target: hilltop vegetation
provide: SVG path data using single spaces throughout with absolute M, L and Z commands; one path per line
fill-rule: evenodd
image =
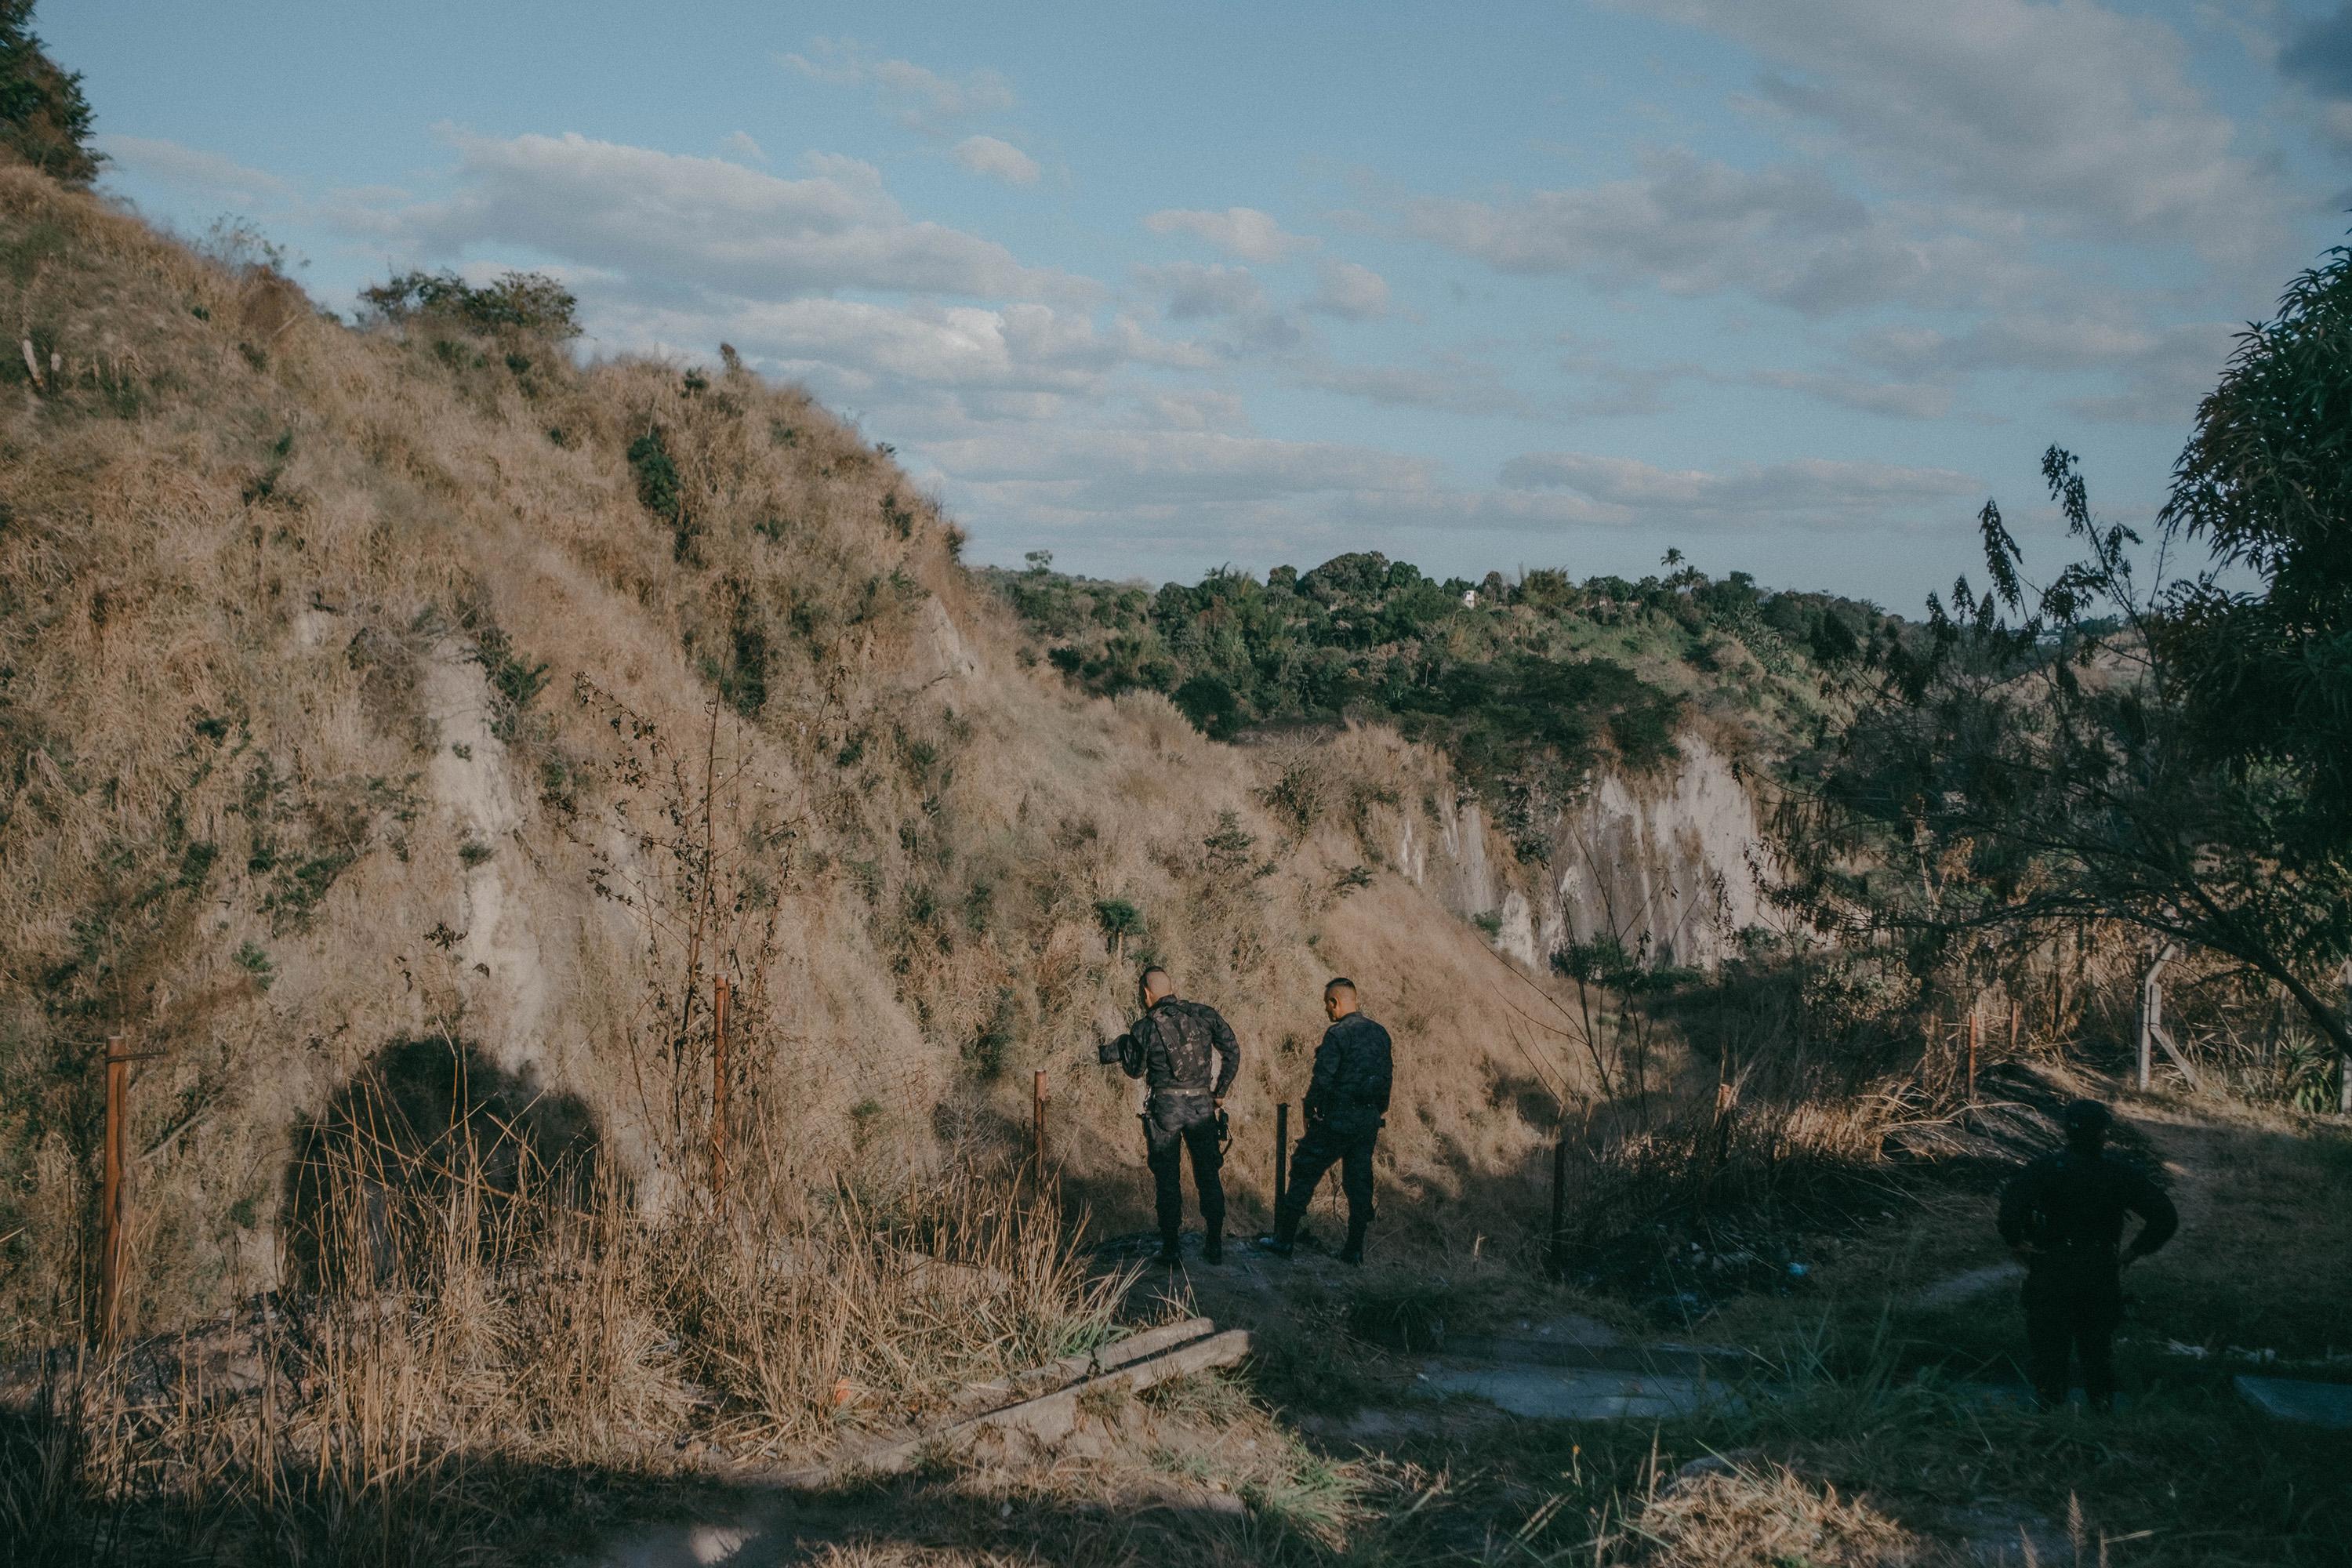
M 1559 569 L 1439 582 L 1376 552 L 1344 554 L 1303 573 L 1284 565 L 1259 579 L 1230 571 L 1157 589 L 1059 575 L 1042 554 L 1025 571 L 982 574 L 1022 617 L 1028 648 L 1084 689 L 1108 695 L 1136 689 L 1163 692 L 1208 736 L 1229 740 L 1247 731 L 1352 719 L 1382 723 L 1445 750 L 1462 779 L 1496 810 L 1525 858 L 1542 858 L 1542 821 L 1601 767 L 1649 774 L 1673 763 L 1677 731 L 1697 723 L 1735 754 L 1782 760 L 1813 743 L 1829 706 L 1824 688 L 1903 634 L 1903 623 L 1864 603 L 1815 594 L 1764 591 L 1744 572 L 1716 580 L 1685 564 L 1664 578 L 1594 577 L 1579 584 Z

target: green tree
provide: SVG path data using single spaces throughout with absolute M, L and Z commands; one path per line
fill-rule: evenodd
M 1926 638 L 1874 649 L 1879 682 L 1848 725 L 1820 788 L 1791 798 L 1782 826 L 1800 876 L 1787 893 L 1825 922 L 1906 935 L 1930 959 L 1977 933 L 2090 920 L 2117 921 L 2203 948 L 2278 984 L 2347 1057 L 2352 1037 L 2332 982 L 2352 940 L 2352 256 L 2339 248 L 2288 288 L 2276 320 L 2251 328 L 2200 415 L 2158 523 L 2164 543 L 2202 542 L 2210 560 L 2191 578 L 2137 581 L 2140 537 L 2124 524 L 2096 522 L 2075 457 L 2053 447 L 2044 477 L 2084 553 L 2037 590 L 2021 577 L 2022 556 L 1990 500 L 1980 515 L 1990 589 L 1979 598 L 1962 579 L 1948 608 L 1931 595 Z
M 93 115 L 80 88 L 80 73 L 63 71 L 51 60 L 31 28 L 34 0 L 0 0 L 0 144 L 45 174 L 68 184 L 85 184 L 95 177 L 105 158 L 88 146 Z
M 2177 465 L 2173 494 L 2158 520 L 2169 535 L 2204 542 L 2218 563 L 2257 580 L 2259 588 L 2231 587 L 2210 574 L 2187 587 L 2160 629 L 2200 746 L 2241 771 L 2280 769 L 2304 792 L 2310 815 L 2305 830 L 2339 842 L 2352 837 L 2352 247 L 2337 247 L 2287 288 L 2275 318 L 2246 331 L 2218 387 L 2200 405 L 2195 432 Z

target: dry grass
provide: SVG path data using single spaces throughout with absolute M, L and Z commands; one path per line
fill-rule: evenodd
M 608 1173 L 586 1180 L 522 1160 L 511 1188 L 487 1182 L 502 1129 L 466 1123 L 425 1146 L 367 1133 L 319 1152 L 315 1291 L 265 1299 L 225 1327 L 144 1345 L 107 1363 L 53 1364 L 0 1453 L 0 1517 L 15 1562 L 146 1561 L 443 1563 L 507 1549 L 555 1523 L 568 1534 L 659 1482 L 771 1453 L 819 1454 L 848 1433 L 934 1419 L 972 1382 L 1008 1375 L 1108 1337 L 1116 1289 L 1080 1268 L 1055 1199 L 967 1163 L 888 1198 L 814 1203 L 749 1173 L 730 1203 L 652 1219 Z M 550 1519 L 564 1489 L 592 1481 L 599 1493 L 584 1521 Z M 375 1105 L 353 1125 L 383 1126 L 394 1108 Z
M 1597 1560 L 1675 1568 L 1748 1568 L 1756 1564 L 1806 1564 L 1810 1568 L 1956 1568 L 1967 1560 L 1901 1526 L 1859 1498 L 1842 1498 L 1834 1486 L 1811 1483 L 1782 1465 L 1761 1465 L 1696 1475 L 1662 1487 L 1624 1526 L 1622 1544 L 1614 1553 L 1602 1545 Z
M 0 170 L 0 295 L 62 375 L 0 384 L 0 1343 L 44 1343 L 89 1321 L 99 1043 L 116 1032 L 169 1054 L 141 1068 L 133 1092 L 131 1327 L 165 1331 L 270 1282 L 292 1131 L 395 1042 L 440 1033 L 472 1042 L 515 1083 L 572 1100 L 656 1208 L 693 1188 L 710 977 L 736 965 L 739 1094 L 803 1183 L 901 1181 L 957 1138 L 1013 1138 L 1034 1069 L 1048 1071 L 1056 1160 L 1122 1224 L 1140 1208 L 1129 1087 L 1094 1066 L 1093 1042 L 1128 1010 L 1130 964 L 1148 951 L 1229 1015 L 1248 1047 L 1234 1174 L 1245 1215 L 1269 1185 L 1272 1102 L 1299 1095 L 1327 974 L 1355 973 L 1403 1042 L 1399 1091 L 1420 1109 L 1383 1143 L 1384 1180 L 1493 1232 L 1540 1213 L 1543 1128 L 1510 1096 L 1512 1005 L 1433 844 L 1454 792 L 1434 759 L 1374 734 L 1333 741 L 1332 770 L 1366 782 L 1285 820 L 1260 798 L 1272 762 L 1207 742 L 1157 695 L 1084 701 L 1016 663 L 1003 612 L 957 567 L 955 530 L 873 443 L 792 389 L 644 360 L 577 366 L 562 348 L 425 318 L 362 332 L 320 317 L 249 244 L 198 252 L 22 170 Z M 655 431 L 678 473 L 677 517 L 647 510 L 628 452 Z M 1129 900 L 1145 929 L 1114 953 L 1095 910 Z M 1249 850 L 1227 867 L 1203 848 L 1229 812 Z

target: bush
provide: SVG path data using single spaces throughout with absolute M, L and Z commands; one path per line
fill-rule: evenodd
M 543 274 L 509 270 L 485 288 L 473 287 L 453 271 L 432 273 L 413 269 L 360 291 L 362 301 L 380 321 L 401 323 L 423 316 L 456 321 L 482 331 L 509 331 L 565 342 L 582 331 L 576 318 L 577 298 L 556 280 Z
M 1111 952 L 1115 958 L 1129 938 L 1139 937 L 1146 928 L 1142 914 L 1134 904 L 1123 899 L 1109 899 L 1097 901 L 1094 906 L 1095 913 Z
M 1209 675 L 1197 675 L 1182 683 L 1172 694 L 1172 702 L 1198 730 L 1215 741 L 1230 740 L 1242 727 L 1242 712 L 1234 690 L 1223 680 Z
M 673 531 L 674 559 L 684 563 L 692 552 L 696 530 L 685 505 L 683 481 L 659 427 L 655 426 L 635 440 L 627 449 L 626 458 L 636 479 L 640 503 L 670 524 Z

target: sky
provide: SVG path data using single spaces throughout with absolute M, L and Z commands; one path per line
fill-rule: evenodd
M 242 219 L 286 247 L 318 300 L 349 314 L 360 287 L 406 268 L 551 271 L 582 300 L 584 353 L 712 363 L 723 341 L 765 375 L 799 382 L 898 456 L 971 534 L 967 559 L 1162 581 L 1378 549 L 1442 577 L 1545 566 L 1641 576 L 1675 547 L 1705 571 L 1854 595 L 1905 611 L 1979 563 L 1974 514 L 1996 498 L 2046 575 L 2065 549 L 2038 475 L 2048 445 L 2079 453 L 2102 515 L 2144 524 L 2236 332 L 2352 226 L 2352 0 L 2103 5 L 2087 0 L 1606 0 L 1549 4 L 824 5 L 411 2 L 393 8 L 291 0 L 43 0 L 35 24 L 59 62 L 83 73 L 113 195 L 187 236 Z

